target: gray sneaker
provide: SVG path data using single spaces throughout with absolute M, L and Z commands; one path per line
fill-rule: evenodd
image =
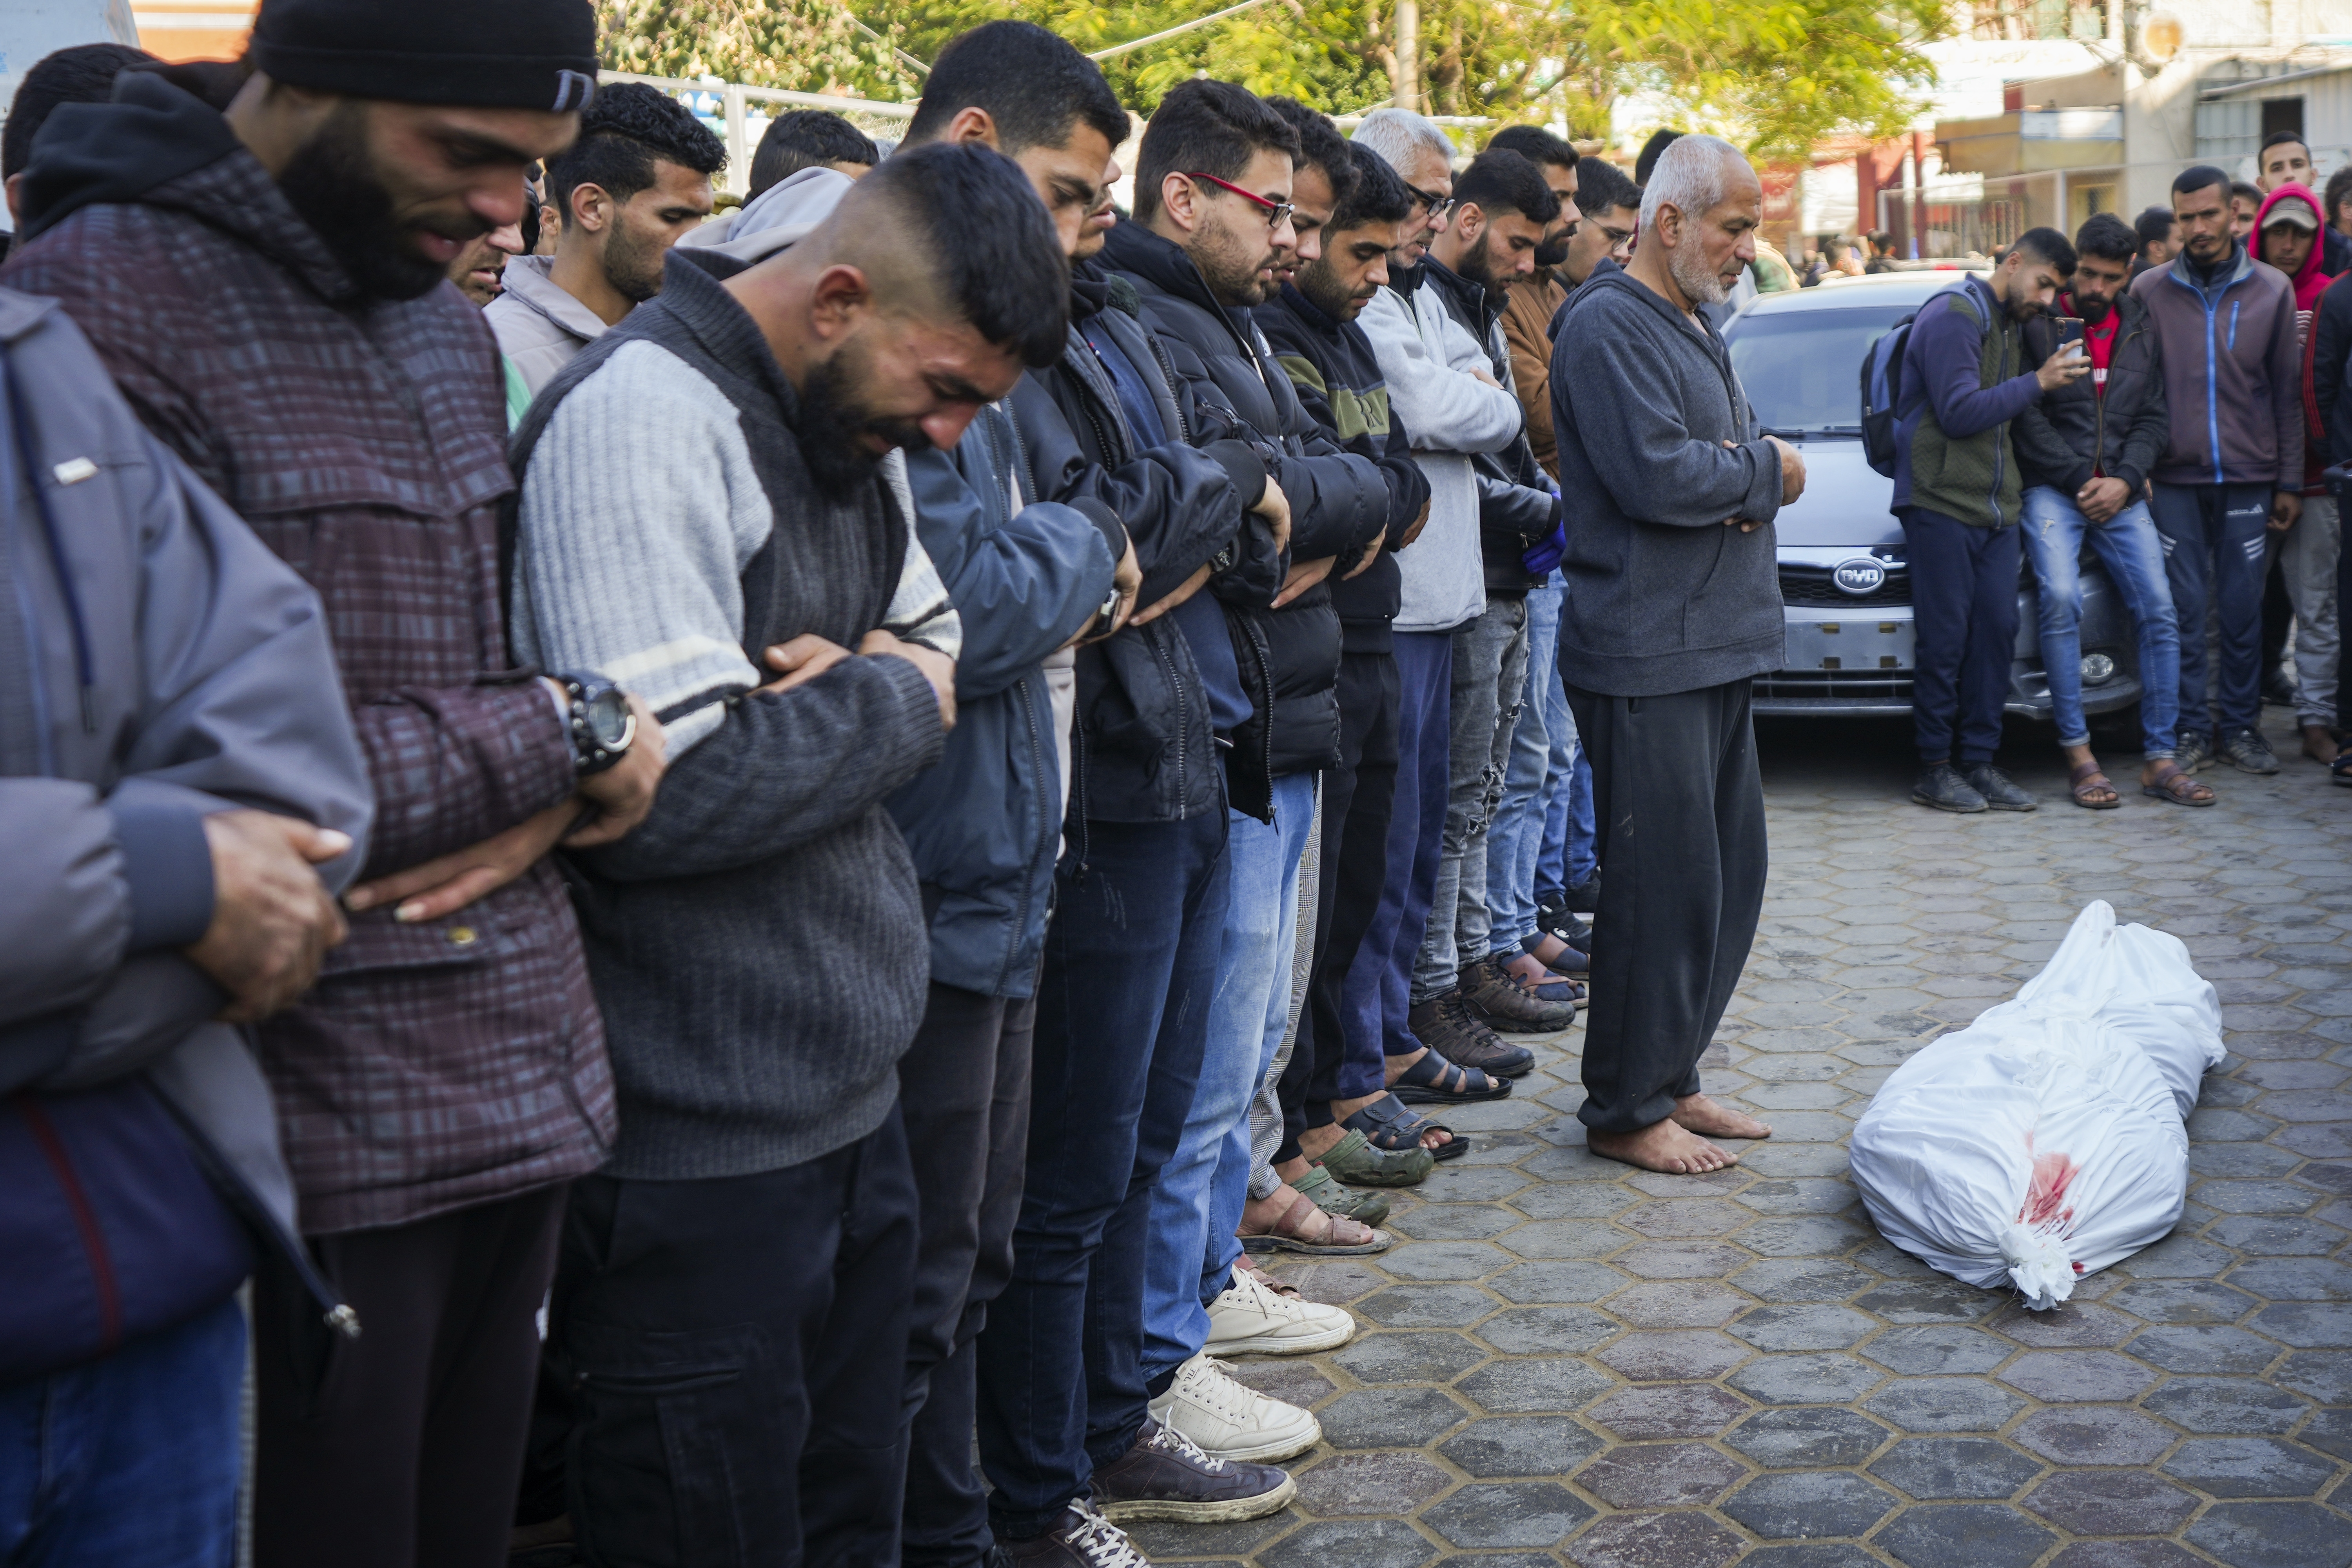
M 2275 755 L 2265 739 L 2255 729 L 2244 728 L 2231 732 L 2222 741 L 2221 757 L 2241 770 L 2254 774 L 2273 774 L 2279 772 L 2279 764 Z
M 2038 810 L 2038 804 L 2030 794 L 2017 785 L 1990 763 L 1978 764 L 1967 772 L 1966 782 L 1983 800 L 1988 809 L 2026 812 Z
M 2175 759 L 2177 764 L 2183 773 L 2194 773 L 2210 767 L 2216 759 L 2212 738 L 2200 731 L 2183 731 L 2178 737 Z
M 1915 783 L 1913 796 L 1915 802 L 1944 811 L 1964 814 L 1979 813 L 1987 809 L 1987 801 L 1948 761 L 1924 767 Z

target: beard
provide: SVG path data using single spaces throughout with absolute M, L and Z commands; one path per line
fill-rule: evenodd
M 445 266 L 420 256 L 412 244 L 412 228 L 398 219 L 392 197 L 376 173 L 367 148 L 365 105 L 349 100 L 332 110 L 317 132 L 296 151 L 276 181 L 289 205 L 318 237 L 367 299 L 397 301 L 419 299 L 446 279 Z M 469 238 L 487 231 L 488 225 L 478 224 Z
M 799 439 L 802 454 L 814 485 L 832 501 L 846 500 L 876 479 L 882 458 L 870 454 L 857 438 L 870 434 L 911 453 L 929 450 L 932 443 L 918 423 L 873 416 L 866 404 L 865 389 L 869 378 L 870 354 L 854 340 L 809 371 L 800 395 Z
M 601 252 L 602 268 L 615 290 L 634 304 L 651 299 L 661 290 L 667 247 L 634 233 L 622 215 L 616 212 L 612 226 L 607 232 Z
M 2031 321 L 2045 313 L 2043 308 L 2037 300 L 2028 300 L 2009 301 L 2005 306 L 2005 310 L 2011 320 L 2021 323 Z
M 1501 300 L 1507 295 L 1507 279 L 1498 279 L 1493 268 L 1491 247 L 1492 229 L 1480 235 L 1480 238 L 1463 254 L 1456 270 L 1465 279 L 1478 285 L 1492 300 Z
M 1292 281 L 1300 293 L 1333 320 L 1343 322 L 1353 319 L 1374 291 L 1355 292 L 1343 283 L 1326 258 L 1299 268 Z
M 2112 300 L 2099 299 L 2077 298 L 2071 300 L 2074 312 L 2090 324 L 2096 324 L 2105 321 L 2113 307 Z
M 1727 300 L 1728 290 L 1699 246 L 1694 241 L 1672 248 L 1666 257 L 1669 273 L 1687 298 L 1696 304 L 1717 304 Z
M 1256 275 L 1272 261 L 1272 254 L 1211 230 L 1204 233 L 1189 252 L 1214 296 L 1228 305 L 1253 306 L 1265 302 L 1269 289 Z

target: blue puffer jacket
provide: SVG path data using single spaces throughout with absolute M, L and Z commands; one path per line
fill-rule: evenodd
M 962 619 L 963 644 L 957 668 L 957 720 L 940 762 L 899 790 L 886 805 L 907 842 L 933 912 L 930 923 L 931 980 L 983 994 L 1021 998 L 1032 994 L 1040 955 L 1063 812 L 1055 723 L 1040 662 L 1084 627 L 1107 598 L 1127 535 L 1116 514 L 1097 503 L 1027 502 L 1013 511 L 1012 476 L 1025 473 L 1012 420 L 998 407 L 982 408 L 954 451 L 910 454 L 907 461 L 919 535 Z

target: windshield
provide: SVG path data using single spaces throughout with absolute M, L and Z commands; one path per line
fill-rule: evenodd
M 1860 364 L 1873 342 L 1916 308 L 1907 304 L 1874 308 L 1850 307 L 1751 315 L 1734 322 L 1727 335 L 1731 361 L 1761 426 L 1781 435 L 1860 434 Z

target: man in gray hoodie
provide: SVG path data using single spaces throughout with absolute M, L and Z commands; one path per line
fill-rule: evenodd
M 1766 880 L 1765 824 L 1749 710 L 1750 680 L 1781 663 L 1784 634 L 1771 521 L 1804 486 L 1802 457 L 1774 437 L 1761 436 L 1722 341 L 1699 308 L 1723 300 L 1752 258 L 1762 195 L 1757 174 L 1727 142 L 1692 134 L 1665 148 L 1643 193 L 1639 246 L 1626 269 L 1604 260 L 1570 299 L 1556 338 L 1551 385 L 1568 543 L 1561 566 L 1569 584 L 1558 657 L 1579 731 L 1591 752 L 1604 864 L 1582 1077 L 1589 1097 L 1580 1110 L 1591 1152 L 1670 1173 L 1714 1171 L 1737 1159 L 1703 1137 L 1759 1138 L 1769 1128 L 1702 1095 L 1696 1066 L 1735 985 L 1754 935 Z

